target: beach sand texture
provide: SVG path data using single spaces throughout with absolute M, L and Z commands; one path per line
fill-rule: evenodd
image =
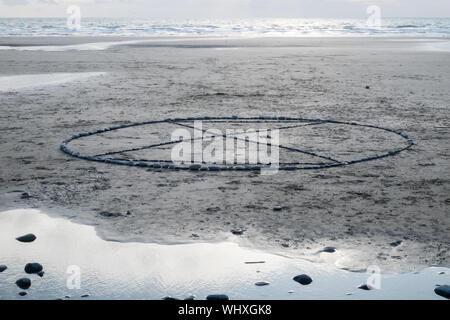
M 0 92 L 0 139 L 1 151 L 0 190 L 3 209 L 30 207 L 47 208 L 54 214 L 65 216 L 77 222 L 95 225 L 98 233 L 105 239 L 168 243 L 195 241 L 218 241 L 228 238 L 231 229 L 242 228 L 250 246 L 278 249 L 297 256 L 327 246 L 359 250 L 357 254 L 340 267 L 356 271 L 374 263 L 386 270 L 405 271 L 413 267 L 436 264 L 448 267 L 450 262 L 450 65 L 450 52 L 421 50 L 422 42 L 413 39 L 353 38 L 263 38 L 265 39 L 151 41 L 111 47 L 99 51 L 86 50 L 78 51 L 0 50 L 1 75 L 101 72 L 105 74 L 63 84 Z M 159 171 L 89 162 L 69 157 L 59 150 L 60 142 L 75 133 L 130 122 L 180 117 L 231 116 L 287 116 L 357 121 L 405 131 L 414 139 L 416 146 L 398 156 L 346 167 L 316 171 L 281 172 L 272 176 L 262 176 L 253 172 L 189 172 Z M 47 38 L 43 39 L 1 38 L 0 46 L 69 45 L 87 42 L 84 38 Z M 122 134 L 120 148 L 135 141 L 136 133 L 160 138 L 162 127 Z M 341 132 L 337 129 L 327 133 L 338 138 L 334 141 L 323 131 L 324 142 L 310 145 L 325 153 L 331 145 L 339 146 Z M 357 137 L 367 150 L 377 150 L 384 142 L 369 140 L 362 135 Z M 97 145 L 81 140 L 79 147 L 91 149 Z M 273 212 L 273 206 L 283 206 L 281 212 Z M 114 139 L 105 138 L 104 142 L 114 146 Z M 105 40 L 90 38 L 91 42 L 99 43 Z M 395 241 L 401 241 L 400 246 L 391 246 Z M 102 212 L 115 213 L 106 217 Z

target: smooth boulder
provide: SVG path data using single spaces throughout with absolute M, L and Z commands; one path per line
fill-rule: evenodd
M 437 295 L 444 297 L 448 299 L 450 299 L 450 285 L 443 285 L 438 287 L 434 290 Z
M 31 280 L 27 278 L 22 278 L 16 281 L 16 285 L 23 290 L 27 290 L 31 285 Z
M 301 274 L 303 275 L 299 275 L 293 278 L 293 280 L 303 285 L 310 285 L 308 284 L 312 283 L 312 278 L 305 274 Z
M 0 265 L 0 273 L 6 270 L 7 268 L 7 266 L 5 265 Z
M 35 239 L 36 241 L 36 236 L 33 234 L 28 234 L 21 236 L 15 239 L 18 240 L 20 242 L 29 243 L 34 241 Z
M 25 266 L 24 270 L 26 273 L 31 274 L 40 273 L 43 269 L 42 265 L 38 263 L 29 263 Z

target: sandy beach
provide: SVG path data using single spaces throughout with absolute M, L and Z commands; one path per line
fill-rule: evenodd
M 375 264 L 385 272 L 405 272 L 429 266 L 450 267 L 450 77 L 450 52 L 443 50 L 442 39 L 344 37 L 231 39 L 96 38 L 26 37 L 0 38 L 0 76 L 44 76 L 26 88 L 8 87 L 0 88 L 0 163 L 0 204 L 2 210 L 20 208 L 40 208 L 56 217 L 64 217 L 76 222 L 93 226 L 102 239 L 126 242 L 161 243 L 219 242 L 229 238 L 231 230 L 245 229 L 242 238 L 246 246 L 271 250 L 298 257 L 316 252 L 326 246 L 352 251 L 352 255 L 340 262 L 339 268 L 356 271 Z M 396 156 L 346 167 L 323 170 L 284 172 L 271 176 L 263 176 L 254 172 L 205 172 L 171 171 L 116 166 L 71 158 L 59 150 L 59 143 L 75 133 L 103 128 L 110 125 L 178 117 L 231 116 L 299 116 L 373 124 L 407 132 L 415 143 L 413 148 Z M 138 142 L 136 137 L 157 141 L 170 137 L 171 127 L 151 127 L 105 137 L 102 141 L 84 139 L 76 146 L 92 152 L 110 150 L 118 140 L 122 147 Z M 326 153 L 342 152 L 343 141 L 331 139 L 341 133 L 336 129 L 320 133 L 320 139 L 301 142 Z M 361 152 L 383 150 L 385 141 L 368 139 L 362 133 L 354 139 L 363 145 Z M 44 82 L 47 74 L 65 73 L 71 81 Z M 97 45 L 111 40 L 115 45 Z M 282 206 L 280 213 L 273 210 L 274 206 Z M 87 73 L 97 73 L 91 77 L 82 77 Z

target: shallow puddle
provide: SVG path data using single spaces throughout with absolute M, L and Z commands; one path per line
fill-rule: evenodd
M 159 299 L 169 296 L 180 299 L 193 295 L 202 300 L 209 294 L 226 294 L 232 299 L 443 299 L 433 292 L 437 284 L 449 284 L 450 269 L 431 267 L 415 273 L 380 275 L 380 289 L 366 291 L 356 288 L 366 282 L 370 275 L 340 270 L 334 264 L 313 262 L 305 259 L 296 259 L 239 246 L 236 242 L 171 245 L 136 243 L 125 243 L 105 241 L 97 236 L 94 227 L 76 224 L 61 218 L 53 218 L 37 210 L 13 210 L 0 213 L 0 262 L 9 268 L 0 274 L 0 299 L 55 299 L 69 297 L 65 299 L 82 299 L 82 295 L 90 295 L 86 299 Z M 24 271 L 25 263 L 38 262 L 44 266 L 45 275 L 41 278 L 37 275 L 27 275 Z M 16 280 L 23 277 L 29 277 L 33 283 L 24 298 L 18 295 L 22 290 L 15 285 Z M 314 281 L 309 285 L 303 286 L 291 279 L 298 274 L 308 274 Z M 28 233 L 36 234 L 37 238 L 33 243 L 21 243 L 14 238 Z M 256 282 L 269 282 L 267 286 L 255 286 Z M 80 288 L 76 288 L 79 279 Z

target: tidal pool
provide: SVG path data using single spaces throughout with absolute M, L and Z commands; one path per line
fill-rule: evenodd
M 366 291 L 356 288 L 366 282 L 370 275 L 363 272 L 350 272 L 339 269 L 333 263 L 317 262 L 310 259 L 294 258 L 241 246 L 238 237 L 232 236 L 228 242 L 216 243 L 194 243 L 174 245 L 139 243 L 125 243 L 101 240 L 93 226 L 80 225 L 62 218 L 54 218 L 34 209 L 4 211 L 0 213 L 0 265 L 7 265 L 7 269 L 0 274 L 0 299 L 161 299 L 168 296 L 180 299 L 195 295 L 196 299 L 203 299 L 210 294 L 226 294 L 232 299 L 425 299 L 444 299 L 433 292 L 437 284 L 448 284 L 450 279 L 450 268 L 430 267 L 414 273 L 380 275 L 380 289 Z M 24 265 L 30 262 L 38 262 L 44 266 L 45 276 L 27 275 L 24 271 Z M 19 296 L 20 289 L 15 284 L 16 280 L 23 277 L 31 278 L 32 284 L 25 297 Z M 309 285 L 303 286 L 291 279 L 300 274 L 308 274 L 314 281 Z M 15 238 L 28 233 L 34 233 L 38 238 L 32 243 L 21 243 Z M 269 282 L 267 286 L 255 286 L 256 282 Z

